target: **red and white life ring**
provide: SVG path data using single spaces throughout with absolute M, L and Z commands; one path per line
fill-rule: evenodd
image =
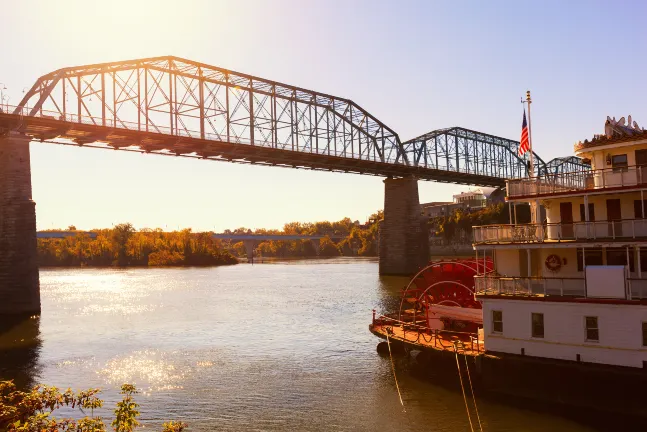
M 562 266 L 562 262 L 561 258 L 557 255 L 556 254 L 552 254 L 547 257 L 545 261 L 545 265 L 548 270 L 552 272 L 559 272 Z

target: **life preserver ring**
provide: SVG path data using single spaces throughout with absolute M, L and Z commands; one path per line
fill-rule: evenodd
M 562 261 L 560 257 L 556 254 L 552 254 L 547 257 L 545 261 L 545 265 L 548 270 L 552 272 L 557 272 L 561 269 L 562 265 Z

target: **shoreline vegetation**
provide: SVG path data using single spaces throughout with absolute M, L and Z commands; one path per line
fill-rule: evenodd
M 26 391 L 19 390 L 12 381 L 0 381 L 0 431 L 15 432 L 61 432 L 66 431 L 73 432 L 93 432 L 106 431 L 108 426 L 101 416 L 95 415 L 94 410 L 103 408 L 104 401 L 98 397 L 100 389 L 92 389 L 76 392 L 69 389 L 61 391 L 56 387 L 40 385 Z M 133 432 L 141 423 L 137 420 L 140 415 L 139 406 L 134 397 L 138 392 L 135 386 L 125 383 L 121 388 L 122 401 L 117 402 L 114 411 L 114 418 L 110 425 L 117 432 Z M 187 430 L 187 424 L 183 422 L 172 421 L 163 423 L 161 432 L 181 432 Z M 53 416 L 54 412 L 62 408 L 79 412 L 85 417 L 79 418 L 58 418 Z
M 110 229 L 95 229 L 88 231 L 96 235 L 91 237 L 87 232 L 77 230 L 75 226 L 69 226 L 66 230 L 76 234 L 61 238 L 39 238 L 37 245 L 39 267 L 166 267 L 215 266 L 236 264 L 247 255 L 243 242 L 214 239 L 211 232 L 194 232 L 190 229 L 168 232 L 157 229 L 136 229 L 131 223 L 121 223 Z M 346 218 L 336 222 L 324 222 L 308 223 L 292 222 L 284 225 L 282 230 L 258 229 L 254 231 L 243 227 L 233 230 L 225 230 L 224 234 L 271 234 L 324 236 L 320 241 L 318 254 L 312 240 L 264 241 L 257 243 L 254 253 L 255 258 L 293 258 L 355 256 L 378 256 L 377 244 L 378 222 L 382 217 L 382 211 L 372 215 L 366 225 Z M 52 231 L 66 231 L 56 228 Z

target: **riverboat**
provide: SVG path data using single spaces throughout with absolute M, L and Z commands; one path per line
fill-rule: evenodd
M 589 163 L 590 167 L 564 173 L 541 172 L 535 176 L 507 181 L 507 200 L 510 210 L 510 224 L 473 227 L 474 260 L 432 263 L 415 276 L 403 292 L 401 306 L 397 314 L 375 315 L 369 329 L 392 344 L 423 352 L 432 369 L 436 358 L 459 355 L 471 358 L 477 385 L 484 390 L 543 401 L 647 417 L 644 393 L 647 380 L 647 132 L 630 119 L 607 118 L 604 133 L 575 145 L 575 156 Z M 522 203 L 531 207 L 531 223 L 517 223 L 515 207 Z

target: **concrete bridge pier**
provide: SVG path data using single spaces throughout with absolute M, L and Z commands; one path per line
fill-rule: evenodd
M 256 240 L 244 240 L 243 242 L 245 249 L 247 257 L 247 259 L 249 263 L 253 263 L 254 252 L 256 244 Z
M 425 221 L 422 217 L 420 208 L 417 179 L 413 177 L 389 178 L 384 180 L 385 187 L 384 218 L 380 223 L 379 239 L 379 274 L 384 275 L 393 275 L 412 276 L 423 265 L 429 261 L 428 235 Z
M 15 133 L 0 135 L 0 316 L 27 316 L 40 313 L 40 296 L 37 257 L 36 223 L 35 203 L 32 199 L 29 138 Z

